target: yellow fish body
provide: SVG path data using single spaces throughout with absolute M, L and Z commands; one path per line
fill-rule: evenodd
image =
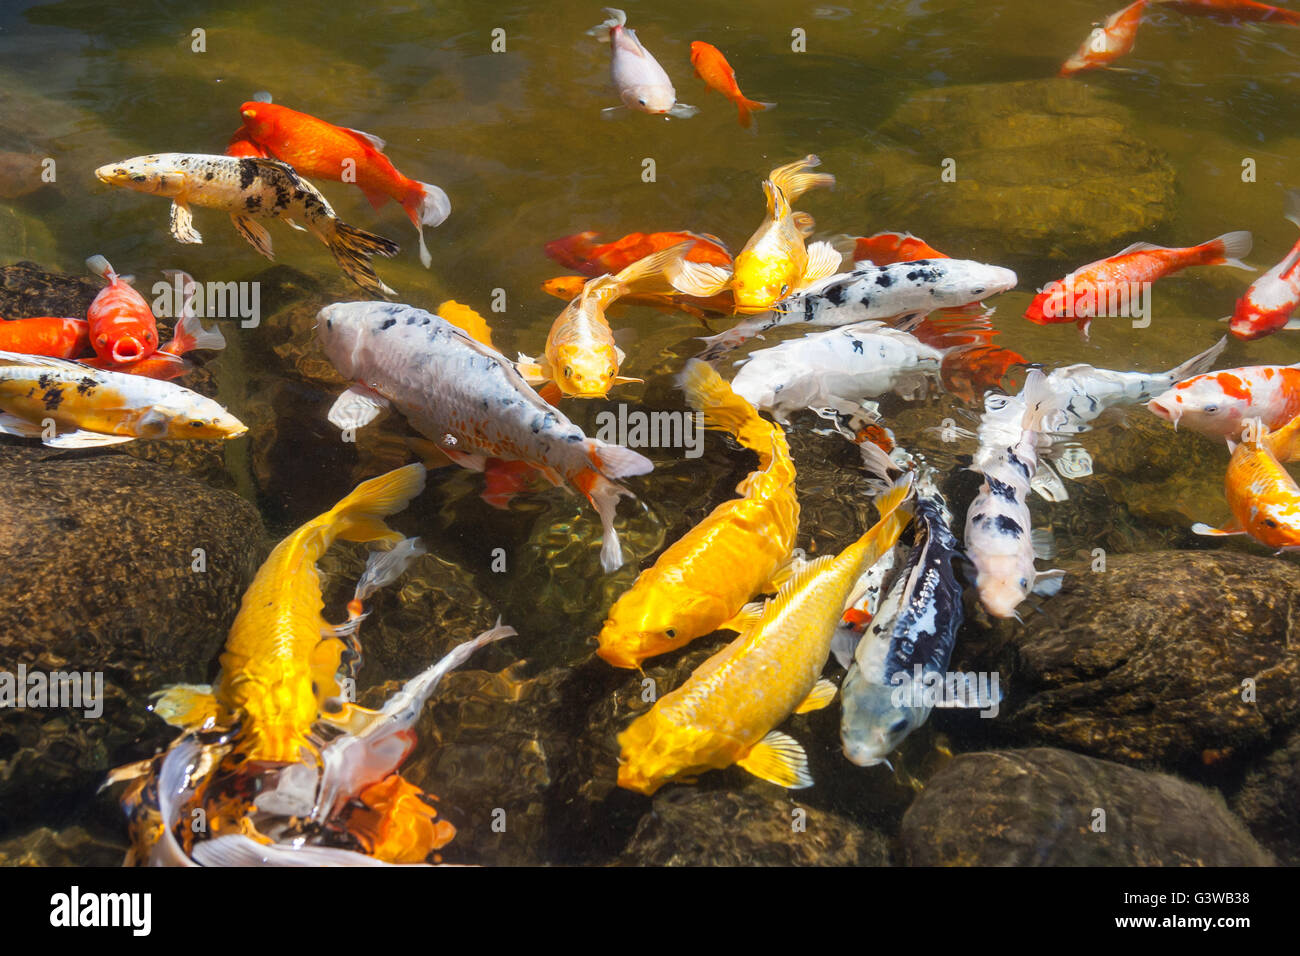
M 817 156 L 809 156 L 773 170 L 763 184 L 767 207 L 764 221 L 735 259 L 732 272 L 714 265 L 684 262 L 674 271 L 673 284 L 678 291 L 694 296 L 709 297 L 730 287 L 734 297 L 736 312 L 763 312 L 778 302 L 835 273 L 843 258 L 829 243 L 821 242 L 806 247 L 805 238 L 813 232 L 813 219 L 805 213 L 793 211 L 791 204 L 812 187 L 835 185 L 834 175 L 808 172 L 821 163 Z
M 495 348 L 491 339 L 491 329 L 482 315 L 472 308 L 453 300 L 446 300 L 437 307 L 436 314 L 462 330 L 472 338 L 490 348 Z
M 760 417 L 706 362 L 692 360 L 681 378 L 690 405 L 702 412 L 709 427 L 725 429 L 759 457 L 759 466 L 736 489 L 744 497 L 724 502 L 665 551 L 652 567 L 641 573 L 632 588 L 614 604 L 599 636 L 597 654 L 616 667 L 639 668 L 646 658 L 671 651 L 726 625 L 756 593 L 762 592 L 791 553 L 798 525 L 799 507 L 795 491 L 795 469 L 782 428 Z
M 773 729 L 792 713 L 813 710 L 828 704 L 836 692 L 833 683 L 818 679 L 828 657 L 835 629 L 859 574 L 893 545 L 909 519 L 898 509 L 910 491 L 910 476 L 905 476 L 879 500 L 880 521 L 838 556 L 817 558 L 796 571 L 775 598 L 755 610 L 753 623 L 733 642 L 703 663 L 682 686 L 659 699 L 650 712 L 639 717 L 620 735 L 619 786 L 649 795 L 671 780 L 737 764 L 762 779 L 791 789 L 812 785 L 803 748 L 793 739 Z
M 412 464 L 364 482 L 327 512 L 303 524 L 273 549 L 244 595 L 220 659 L 221 675 L 213 689 L 177 684 L 163 693 L 155 711 L 177 727 L 197 728 L 210 720 L 222 727 L 240 723 L 237 749 L 248 762 L 294 763 L 306 758 L 314 762 L 316 751 L 307 736 L 314 722 L 323 719 L 342 724 L 353 707 L 342 700 L 337 677 L 345 645 L 335 628 L 322 618 L 323 601 L 316 561 L 339 539 L 391 547 L 404 539 L 381 520 L 403 508 L 424 488 L 425 466 Z

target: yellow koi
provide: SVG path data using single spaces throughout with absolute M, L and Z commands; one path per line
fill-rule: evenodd
M 707 427 L 726 430 L 759 457 L 759 467 L 736 487 L 742 498 L 725 501 L 671 546 L 659 558 L 612 607 L 598 638 L 598 655 L 616 667 L 639 668 L 644 659 L 671 651 L 729 624 L 746 602 L 766 588 L 791 553 L 798 525 L 799 507 L 795 491 L 795 470 L 783 429 L 764 419 L 705 362 L 692 359 L 680 380 L 690 404 L 704 415 Z
M 495 348 L 492 342 L 490 327 L 482 315 L 472 308 L 452 300 L 446 300 L 435 309 L 437 315 L 459 328 L 475 340 L 491 348 Z
M 824 708 L 835 696 L 835 685 L 819 677 L 829 655 L 834 631 L 861 573 L 894 544 L 910 517 L 899 508 L 910 493 L 910 473 L 899 480 L 878 502 L 879 522 L 836 557 L 824 556 L 799 566 L 774 599 L 750 607 L 742 635 L 702 664 L 681 687 L 660 698 L 649 712 L 639 717 L 620 735 L 619 786 L 649 795 L 669 781 L 736 764 L 762 779 L 790 789 L 812 786 L 806 755 L 797 741 L 774 729 L 791 714 Z

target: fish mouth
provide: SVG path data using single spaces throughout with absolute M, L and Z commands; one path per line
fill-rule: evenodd
M 121 363 L 133 362 L 143 357 L 145 348 L 135 339 L 128 336 L 117 341 L 114 345 L 111 353 L 114 361 Z
M 1148 409 L 1156 415 L 1170 422 L 1177 428 L 1180 415 L 1175 414 L 1175 411 L 1162 404 L 1157 399 L 1152 399 L 1147 404 Z

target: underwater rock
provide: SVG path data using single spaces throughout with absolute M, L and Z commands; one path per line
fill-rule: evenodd
M 945 87 L 921 91 L 904 100 L 878 131 L 902 145 L 872 154 L 866 163 L 876 187 L 852 207 L 872 208 L 872 223 L 883 229 L 913 231 L 953 256 L 1041 261 L 1044 257 L 1073 260 L 1105 248 L 1116 252 L 1131 238 L 1158 228 L 1174 215 L 1175 173 L 1164 155 L 1132 132 L 1141 127 L 1127 109 L 1087 84 L 1052 79 Z M 822 158 L 846 182 L 865 179 L 848 173 L 864 161 L 842 160 L 828 149 Z M 955 160 L 955 181 L 941 179 L 940 158 Z
M 1275 862 L 1227 808 L 1219 794 L 1168 775 L 1144 771 L 1051 748 L 960 754 L 933 777 L 903 817 L 901 840 L 909 866 L 1268 866 Z
M 21 261 L 11 265 L 0 265 L 0 317 L 10 319 L 45 316 L 84 318 L 92 301 L 104 287 L 104 282 L 90 277 L 51 272 L 30 261 Z
M 1230 551 L 1158 552 L 1107 556 L 1104 572 L 1092 573 L 1086 565 L 1067 574 L 1061 593 L 1041 604 L 1043 613 L 1025 614 L 1026 622 L 1000 621 L 988 632 L 969 626 L 958 645 L 956 668 L 999 672 L 1005 699 L 996 719 L 975 721 L 979 731 L 1000 739 L 1058 745 L 1123 762 L 1153 762 L 1172 767 L 1201 765 L 1204 752 L 1245 748 L 1295 725 L 1300 717 L 1300 660 L 1295 653 L 1295 622 L 1300 619 L 1300 570 L 1287 561 Z
M 102 716 L 84 716 L 92 707 L 0 710 L 0 799 L 8 826 L 19 826 L 27 816 L 54 813 L 94 791 L 109 768 L 147 755 L 172 736 L 172 731 L 146 711 L 149 694 L 174 681 L 208 681 L 242 594 L 261 557 L 263 534 L 260 518 L 248 502 L 152 464 L 125 455 L 0 445 L 0 481 L 5 489 L 0 518 L 0 663 L 6 672 L 102 672 Z
M 0 840 L 0 867 L 19 866 L 77 866 L 110 867 L 120 866 L 129 846 L 124 839 L 115 840 L 89 831 L 81 826 L 72 826 L 63 830 L 39 827 L 20 835 Z
M 45 184 L 42 180 L 42 157 L 32 153 L 0 151 L 0 199 L 6 200 L 18 198 L 41 189 Z
M 751 791 L 707 790 L 684 786 L 669 786 L 654 795 L 653 808 L 642 820 L 619 861 L 625 865 L 671 866 L 781 866 L 800 865 L 839 866 L 883 866 L 889 863 L 888 844 L 882 835 L 833 813 L 800 804 L 797 794 L 770 796 Z
M 1241 787 L 1231 800 L 1232 810 L 1242 818 L 1256 839 L 1275 854 L 1283 863 L 1293 866 L 1300 865 L 1300 801 L 1296 798 L 1300 789 L 1300 732 L 1292 732 L 1282 745 L 1263 757 L 1252 760 Z

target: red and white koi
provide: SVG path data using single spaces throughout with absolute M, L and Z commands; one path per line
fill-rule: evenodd
M 1284 328 L 1290 329 L 1300 327 L 1300 322 L 1291 319 L 1300 303 L 1300 239 L 1295 244 L 1282 261 L 1256 280 L 1236 303 L 1230 321 L 1230 331 L 1237 339 L 1250 340 L 1265 336 Z M 1300 227 L 1300 190 L 1288 192 L 1286 198 L 1287 206 L 1285 218 Z
M 1269 429 L 1279 429 L 1300 413 L 1300 365 L 1290 366 L 1269 365 L 1244 367 L 1202 374 L 1182 380 L 1146 404 L 1153 413 L 1179 427 L 1184 426 L 1203 435 L 1216 438 L 1235 438 L 1241 434 L 1244 421 L 1257 418 Z

